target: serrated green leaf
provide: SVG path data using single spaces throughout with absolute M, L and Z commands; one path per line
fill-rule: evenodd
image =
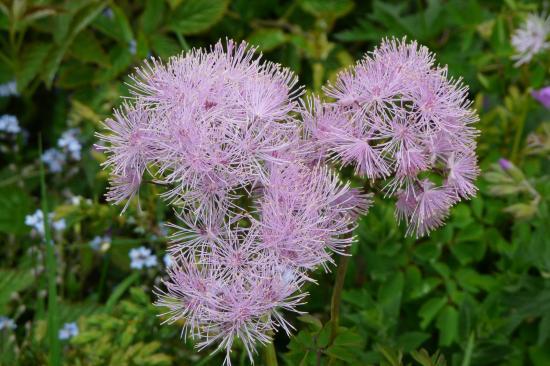
M 69 50 L 72 56 L 81 61 L 95 63 L 105 67 L 110 67 L 109 59 L 102 46 L 92 31 L 83 31 L 76 37 Z
M 186 0 L 175 9 L 171 14 L 170 20 L 168 22 L 168 28 L 175 32 L 179 32 L 184 35 L 201 33 L 209 28 L 219 21 L 225 12 L 228 4 L 227 0 Z
M 162 23 L 165 9 L 165 5 L 164 1 L 152 0 L 147 0 L 145 4 L 145 8 L 140 20 L 141 24 L 141 30 L 146 34 L 150 34 L 156 30 Z

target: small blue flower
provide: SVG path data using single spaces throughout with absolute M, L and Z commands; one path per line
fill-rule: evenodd
M 108 7 L 103 10 L 102 15 L 109 19 L 114 19 L 114 14 L 113 10 L 109 7 Z
M 13 319 L 4 316 L 0 316 L 0 331 L 4 329 L 9 329 L 13 330 L 17 328 L 17 326 Z
M 17 117 L 12 115 L 9 115 L 5 114 L 7 115 L 2 115 L 0 118 L 0 132 L 4 132 L 12 134 L 16 134 L 20 132 L 21 130 Z
M 62 171 L 63 167 L 66 162 L 66 158 L 64 154 L 60 151 L 54 148 L 51 148 L 43 152 L 41 159 L 47 166 L 50 171 L 54 173 L 58 173 Z
M 59 330 L 58 337 L 61 340 L 67 340 L 73 337 L 78 335 L 79 331 L 78 325 L 74 322 L 70 322 L 72 323 L 65 323 L 62 329 Z
M 143 247 L 135 248 L 130 250 L 129 254 L 131 261 L 130 267 L 134 269 L 139 269 L 155 267 L 157 264 L 157 257 L 153 254 L 151 250 L 147 248 L 142 246 Z
M 107 235 L 103 236 L 95 236 L 93 240 L 89 242 L 90 247 L 95 251 L 98 251 L 102 249 L 103 246 L 108 247 L 111 243 L 111 237 Z
M 43 237 L 45 233 L 44 224 L 44 215 L 42 210 L 38 209 L 32 214 L 26 215 L 25 220 L 25 224 L 31 227 L 35 230 Z M 66 229 L 66 221 L 63 219 L 53 221 L 54 213 L 52 211 L 48 216 L 52 226 L 55 231 L 61 231 Z
M 70 129 L 65 131 L 58 140 L 58 147 L 67 153 L 72 160 L 77 161 L 81 160 L 81 154 L 82 146 L 80 142 L 77 137 L 79 134 L 79 129 Z
M 129 52 L 133 55 L 135 55 L 137 51 L 137 44 L 136 40 L 132 39 L 129 43 L 128 48 Z
M 15 80 L 2 84 L 0 84 L 0 97 L 17 96 L 19 95 L 17 91 L 17 84 Z

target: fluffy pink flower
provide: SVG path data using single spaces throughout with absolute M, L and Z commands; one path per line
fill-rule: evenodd
M 106 133 L 98 134 L 107 157 L 104 167 L 111 169 L 111 186 L 106 197 L 117 204 L 136 195 L 145 174 L 154 182 L 165 187 L 162 197 L 177 208 L 178 223 L 169 225 L 173 230 L 169 252 L 175 263 L 169 267 L 164 290 L 158 290 L 158 305 L 167 308 L 165 315 L 169 324 L 184 319 L 183 335 L 194 338 L 199 349 L 213 345 L 227 350 L 226 364 L 230 364 L 230 352 L 235 339 L 240 339 L 252 362 L 257 344 L 270 342 L 273 333 L 280 328 L 289 333 L 292 327 L 284 318 L 284 311 L 296 312 L 307 294 L 301 290 L 303 282 L 309 281 L 308 272 L 333 262 L 332 253 L 343 253 L 353 240 L 352 234 L 357 216 L 366 211 L 370 203 L 369 196 L 340 183 L 336 175 L 319 166 L 322 153 L 313 158 L 312 146 L 303 140 L 302 127 L 296 117 L 302 108 L 297 99 L 303 90 L 296 86 L 297 78 L 291 71 L 269 62 L 263 62 L 246 43 L 237 44 L 228 40 L 225 46 L 220 42 L 209 50 L 199 49 L 172 58 L 166 63 L 154 59 L 146 62 L 132 77 L 130 103 L 115 112 L 115 118 L 105 121 Z
M 125 189 L 123 182 L 128 170 L 140 175 L 148 166 L 156 182 L 167 187 L 164 197 L 170 201 L 183 199 L 201 210 L 213 205 L 222 207 L 231 193 L 266 177 L 266 165 L 280 160 L 272 157 L 295 143 L 298 137 L 297 122 L 293 116 L 299 108 L 297 99 L 303 90 L 296 86 L 297 78 L 290 70 L 254 57 L 254 50 L 245 43 L 237 44 L 228 40 L 226 46 L 219 42 L 210 51 L 199 49 L 171 58 L 166 64 L 153 59 L 137 70 L 130 85 L 133 96 L 132 104 L 115 112 L 115 120 L 106 120 L 106 134 L 97 134 L 105 145 L 104 150 L 109 156 L 105 166 L 112 168 L 113 176 L 119 177 L 115 185 L 117 203 L 134 194 L 133 179 Z
M 356 209 L 365 213 L 370 203 L 369 197 L 362 195 L 346 186 L 340 185 L 335 175 L 323 169 L 306 167 L 297 164 L 274 170 L 271 174 L 269 183 L 264 189 L 263 196 L 259 204 L 261 247 L 281 263 L 305 270 L 312 270 L 319 266 L 327 268 L 327 264 L 332 262 L 331 252 L 343 254 L 345 248 L 350 245 L 353 239 L 351 234 L 355 226 Z
M 152 157 L 153 149 L 152 145 L 154 133 L 151 129 L 151 118 L 147 111 L 140 106 L 126 104 L 114 112 L 114 119 L 107 119 L 104 123 L 105 133 L 96 134 L 104 145 L 95 145 L 99 150 L 105 152 L 108 156 L 107 160 L 101 165 L 106 168 L 111 168 L 111 187 L 107 195 L 108 200 L 118 204 L 133 197 L 139 189 L 142 177 Z M 127 208 L 126 204 L 123 211 Z
M 313 150 L 325 152 L 325 158 L 355 167 L 355 173 L 371 179 L 389 179 L 384 189 L 389 196 L 399 191 L 396 216 L 407 219 L 410 233 L 424 234 L 440 224 L 447 210 L 433 210 L 433 215 L 416 216 L 411 213 L 413 197 L 416 205 L 417 195 L 408 196 L 427 184 L 420 179 L 428 172 L 443 175 L 444 187 L 427 190 L 427 195 L 433 192 L 452 192 L 457 200 L 472 197 L 476 190 L 474 182 L 478 174 L 475 153 L 477 130 L 472 126 L 478 119 L 468 99 L 468 90 L 461 80 L 449 78 L 446 67 L 436 66 L 434 55 L 425 47 L 414 42 L 392 39 L 383 41 L 381 45 L 351 68 L 340 73 L 335 82 L 327 85 L 323 92 L 335 100 L 319 108 L 320 102 L 310 103 L 303 114 L 307 135 Z

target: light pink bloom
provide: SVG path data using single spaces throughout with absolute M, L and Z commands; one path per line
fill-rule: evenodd
M 396 216 L 409 222 L 409 233 L 425 234 L 441 223 L 448 210 L 432 210 L 434 214 L 414 215 L 412 211 L 426 200 L 417 202 L 424 194 L 418 189 L 427 185 L 422 180 L 426 172 L 442 176 L 446 186 L 427 190 L 426 196 L 451 192 L 456 200 L 444 201 L 446 208 L 461 198 L 471 198 L 476 192 L 474 182 L 478 174 L 475 152 L 477 131 L 472 125 L 479 119 L 472 109 L 467 88 L 460 79 L 449 78 L 446 67 L 436 66 L 434 56 L 426 47 L 404 40 L 383 40 L 381 45 L 351 68 L 341 72 L 334 83 L 329 83 L 324 89 L 325 94 L 335 100 L 320 107 L 318 102 L 309 103 L 303 113 L 307 136 L 314 151 L 324 152 L 327 159 L 354 167 L 356 174 L 372 179 L 387 179 L 384 189 L 388 195 L 398 194 Z

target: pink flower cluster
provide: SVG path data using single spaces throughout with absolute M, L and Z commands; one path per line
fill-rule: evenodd
M 269 62 L 262 61 L 246 43 L 220 42 L 209 50 L 200 49 L 172 58 L 166 63 L 150 60 L 132 76 L 130 99 L 105 122 L 105 133 L 98 135 L 102 143 L 98 148 L 108 154 L 104 166 L 111 169 L 111 185 L 107 194 L 107 200 L 119 204 L 137 195 L 144 179 L 164 187 L 162 195 L 175 209 L 179 222 L 170 225 L 174 231 L 169 252 L 176 262 L 170 267 L 164 290 L 158 290 L 158 305 L 167 308 L 167 323 L 183 322 L 183 334 L 192 338 L 200 349 L 215 344 L 227 350 L 226 363 L 230 365 L 230 350 L 235 339 L 240 339 L 252 362 L 256 344 L 270 342 L 275 331 L 280 328 L 288 333 L 293 328 L 284 318 L 282 311 L 297 311 L 307 294 L 301 290 L 304 283 L 312 280 L 308 275 L 317 268 L 329 269 L 333 253 L 344 254 L 350 244 L 357 217 L 366 212 L 370 204 L 370 196 L 341 182 L 330 167 L 334 161 L 353 166 L 358 174 L 371 179 L 386 179 L 386 193 L 397 196 L 396 216 L 409 222 L 409 231 L 422 235 L 441 224 L 454 202 L 475 195 L 474 180 L 478 173 L 475 152 L 476 130 L 470 125 L 478 119 L 470 109 L 466 87 L 458 80 L 449 79 L 445 68 L 435 66 L 433 53 L 413 42 L 387 41 L 351 69 L 340 73 L 336 82 L 324 90 L 335 101 L 323 104 L 317 97 L 301 104 L 302 89 L 291 71 Z
M 335 82 L 325 87 L 324 92 L 334 100 L 330 103 L 322 103 L 316 99 L 311 100 L 304 118 L 311 143 L 318 159 L 327 159 L 353 166 L 357 174 L 372 180 L 386 179 L 384 192 L 397 197 L 396 218 L 408 222 L 408 233 L 422 236 L 442 224 L 451 206 L 463 198 L 468 199 L 476 194 L 474 182 L 478 174 L 478 170 L 475 152 L 477 130 L 471 125 L 479 119 L 470 106 L 467 88 L 460 79 L 448 78 L 446 67 L 435 66 L 434 56 L 428 49 L 413 42 L 392 39 L 383 41 L 381 45 L 351 68 L 340 73 Z
M 226 363 L 230 364 L 230 350 L 235 339 L 239 338 L 252 360 L 256 344 L 270 342 L 273 334 L 279 327 L 289 333 L 292 327 L 281 314 L 284 310 L 298 312 L 297 307 L 307 294 L 301 289 L 310 271 L 332 262 L 331 253 L 342 253 L 351 242 L 356 216 L 366 211 L 370 203 L 369 196 L 340 183 L 336 175 L 325 167 L 308 161 L 299 121 L 301 88 L 296 86 L 297 79 L 291 71 L 254 57 L 254 50 L 245 43 L 237 44 L 229 40 L 225 46 L 219 42 L 210 51 L 199 49 L 171 59 L 165 64 L 153 59 L 135 73 L 131 88 L 134 97 L 105 122 L 106 133 L 98 135 L 108 158 L 103 165 L 111 168 L 111 187 L 107 195 L 108 200 L 120 203 L 136 195 L 143 180 L 150 180 L 166 188 L 162 196 L 175 207 L 179 222 L 171 225 L 174 230 L 169 251 L 176 264 L 170 267 L 165 290 L 158 290 L 160 306 L 167 308 L 167 323 L 184 320 L 183 333 L 195 340 L 198 349 L 214 344 L 227 350 Z

